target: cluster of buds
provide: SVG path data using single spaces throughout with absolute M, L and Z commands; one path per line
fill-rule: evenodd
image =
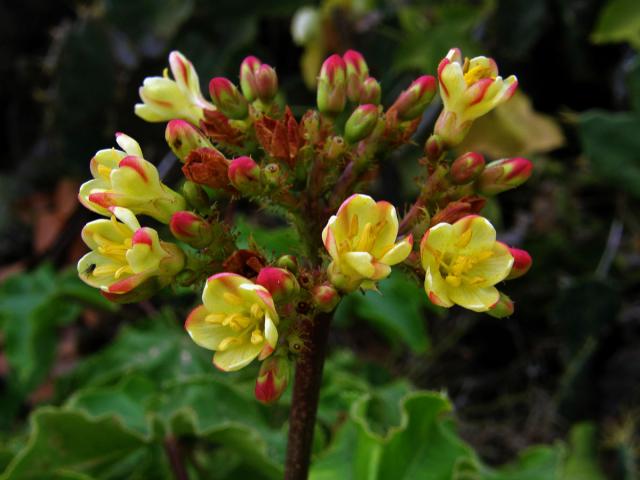
M 176 191 L 163 183 L 155 166 L 144 158 L 139 144 L 123 133 L 115 136 L 120 149 L 99 150 L 89 165 L 94 178 L 81 186 L 78 198 L 87 208 L 108 218 L 88 223 L 81 234 L 90 251 L 78 264 L 79 276 L 114 301 L 129 302 L 146 298 L 168 285 L 182 285 L 201 293 L 202 303 L 189 314 L 184 327 L 196 344 L 213 351 L 213 364 L 224 372 L 238 370 L 256 360 L 262 362 L 255 389 L 256 398 L 264 403 L 274 403 L 287 387 L 291 361 L 308 347 L 303 326 L 321 321 L 338 306 L 342 296 L 358 290 L 372 290 L 396 268 L 402 267 L 424 278 L 425 295 L 436 305 L 449 308 L 455 305 L 501 318 L 513 314 L 513 302 L 497 288 L 504 282 L 525 274 L 532 262 L 528 253 L 497 241 L 495 228 L 480 214 L 487 198 L 521 185 L 531 174 L 532 164 L 524 158 L 499 159 L 488 163 L 479 152 L 452 155 L 450 149 L 460 143 L 473 121 L 510 97 L 518 83 L 513 76 L 502 81 L 494 61 L 484 57 L 462 60 L 460 50 L 452 49 L 438 67 L 438 78 L 424 74 L 412 82 L 387 109 L 380 104 L 381 90 L 362 55 L 352 50 L 327 58 L 318 74 L 317 107 L 298 118 L 277 103 L 278 79 L 274 68 L 251 56 L 241 62 L 238 87 L 228 78 L 216 77 L 209 82 L 210 102 L 203 98 L 194 65 L 175 51 L 168 57 L 173 76 L 146 78 L 139 92 L 143 102 L 134 111 L 146 121 L 166 121 L 165 140 L 180 162 L 185 181 Z M 361 193 L 375 177 L 379 161 L 391 151 L 409 142 L 439 86 L 444 106 L 420 162 L 425 168 L 416 202 L 401 217 L 394 206 Z M 286 213 L 301 240 L 291 253 L 275 259 L 254 240 L 248 249 L 238 247 L 232 221 L 235 202 L 242 198 Z M 140 225 L 136 216 L 148 216 L 166 225 L 174 241 L 160 241 L 159 231 Z

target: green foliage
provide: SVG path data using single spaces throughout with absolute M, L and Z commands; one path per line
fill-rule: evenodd
M 98 291 L 86 285 L 79 280 L 74 269 L 58 275 L 51 266 L 44 264 L 33 272 L 12 276 L 0 286 L 0 327 L 5 337 L 5 353 L 10 369 L 8 380 L 8 394 L 3 396 L 0 400 L 3 413 L 2 423 L 9 422 L 25 397 L 42 382 L 48 373 L 57 348 L 56 330 L 74 321 L 82 311 L 82 304 L 112 311 L 117 307 L 102 297 Z
M 592 40 L 597 43 L 628 42 L 637 49 L 640 49 L 640 8 L 636 0 L 611 0 L 603 6 L 595 28 L 592 35 Z
M 399 272 L 394 272 L 389 278 L 379 283 L 379 292 L 369 291 L 364 294 L 354 292 L 343 299 L 336 313 L 336 323 L 343 326 L 352 324 L 355 319 L 367 322 L 393 344 L 397 346 L 406 344 L 414 353 L 425 353 L 429 347 L 429 339 L 424 319 L 424 312 L 428 308 L 435 312 L 435 308 L 428 302 L 419 285 L 413 280 Z

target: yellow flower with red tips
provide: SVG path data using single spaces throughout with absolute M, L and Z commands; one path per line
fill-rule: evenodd
M 198 126 L 200 120 L 204 118 L 203 109 L 215 110 L 214 106 L 209 102 L 205 100 L 201 92 L 198 75 L 193 65 L 184 55 L 177 51 L 172 51 L 169 56 L 169 63 L 174 79 L 170 79 L 166 68 L 162 77 L 147 77 L 139 89 L 139 94 L 143 103 L 135 104 L 135 113 L 144 120 L 151 122 L 163 122 L 175 119 L 184 119 Z
M 215 351 L 213 362 L 222 371 L 235 371 L 244 367 L 257 357 L 261 360 L 269 356 L 275 349 L 278 339 L 277 325 L 279 320 L 271 295 L 267 289 L 237 274 L 225 272 L 211 276 L 207 281 L 202 296 L 203 304 L 194 309 L 185 322 L 185 328 L 195 343 L 205 348 Z
M 499 302 L 500 294 L 494 285 L 505 279 L 511 271 L 514 260 L 508 247 L 502 243 L 496 241 L 496 231 L 489 221 L 483 217 L 475 215 L 469 215 L 452 224 L 440 223 L 427 230 L 421 242 L 420 248 L 422 264 L 426 273 L 424 287 L 432 303 L 444 307 L 450 307 L 456 304 L 473 311 L 482 312 L 489 310 Z
M 482 56 L 462 59 L 461 51 L 456 48 L 452 48 L 438 66 L 438 76 L 440 87 L 440 92 L 443 103 L 443 110 L 436 124 L 435 131 L 448 145 L 453 146 L 460 142 L 470 127 L 472 121 L 485 114 L 510 98 L 514 94 L 518 84 L 517 78 L 513 75 L 505 79 L 499 76 L 498 67 L 493 59 Z
M 80 278 L 86 283 L 109 294 L 120 295 L 128 293 L 148 280 L 155 278 L 158 282 L 158 286 L 165 286 L 184 266 L 184 253 L 174 244 L 160 241 L 156 230 L 146 227 L 141 227 L 133 213 L 125 208 L 113 207 L 111 220 L 103 219 L 90 222 L 82 229 L 82 239 L 92 251 L 81 258 L 77 266 Z
M 112 148 L 98 151 L 91 161 L 90 169 L 94 179 L 84 183 L 80 188 L 79 195 L 79 201 L 86 207 L 95 212 L 106 216 L 110 215 L 109 208 L 115 206 L 128 208 L 137 214 L 146 214 L 164 223 L 168 223 L 173 213 L 184 209 L 186 205 L 183 197 L 169 188 L 160 181 L 159 174 L 155 166 L 142 158 L 142 154 L 139 144 L 132 138 L 119 132 L 116 136 L 116 142 L 122 147 L 124 151 Z
M 390 203 L 382 201 L 376 203 L 370 196 L 359 194 L 354 194 L 342 203 L 336 215 L 332 216 L 322 233 L 323 242 L 332 259 L 328 272 L 331 282 L 338 288 L 344 291 L 352 291 L 358 288 L 375 288 L 375 282 L 388 276 L 392 266 L 405 260 L 412 250 L 413 240 L 411 235 L 396 243 L 398 232 L 398 221 L 395 208 Z

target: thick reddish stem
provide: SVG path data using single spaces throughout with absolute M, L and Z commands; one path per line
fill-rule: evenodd
M 306 348 L 298 355 L 293 389 L 292 406 L 290 411 L 287 456 L 285 467 L 285 480 L 306 480 L 309 469 L 314 430 L 320 390 L 331 316 L 327 314 L 316 316 L 313 322 L 309 321 L 302 325 L 303 330 L 301 335 L 305 341 Z

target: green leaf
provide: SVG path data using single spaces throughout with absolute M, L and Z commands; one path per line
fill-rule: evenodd
M 430 305 L 424 292 L 416 282 L 399 272 L 395 272 L 388 278 L 379 283 L 379 293 L 374 291 L 367 291 L 364 295 L 359 292 L 354 292 L 343 299 L 336 313 L 336 324 L 341 325 L 347 324 L 355 317 L 367 322 L 387 338 L 394 345 L 405 344 L 415 353 L 425 353 L 430 346 L 425 324 L 425 310 Z
M 640 10 L 637 0 L 610 0 L 604 6 L 601 11 L 591 38 L 594 43 L 607 43 L 628 42 L 637 49 L 640 49 Z
M 102 479 L 123 478 L 122 474 L 126 472 L 126 478 L 143 478 L 140 473 L 149 468 L 152 458 L 146 451 L 144 439 L 128 431 L 113 418 L 93 419 L 87 415 L 76 411 L 65 411 L 55 408 L 46 407 L 38 410 L 31 418 L 32 433 L 28 445 L 12 462 L 2 476 L 2 480 L 32 479 L 87 478 L 97 477 Z
M 481 478 L 485 480 L 560 480 L 559 473 L 562 467 L 562 463 L 564 456 L 564 447 L 560 444 L 552 447 L 548 446 L 535 446 L 527 449 L 520 453 L 517 461 L 502 468 L 497 471 L 486 471 Z
M 637 133 L 640 129 L 640 116 L 625 113 L 617 114 L 593 110 L 580 115 L 579 128 L 579 133 L 582 146 L 592 165 L 594 173 L 600 178 L 616 188 L 621 188 L 636 197 L 640 197 L 640 137 Z
M 330 449 L 313 464 L 310 476 L 310 480 L 339 479 L 401 479 L 450 480 L 461 462 L 475 464 L 475 454 L 455 434 L 450 415 L 452 406 L 445 395 L 426 392 L 415 392 L 404 396 L 399 405 L 398 424 L 389 428 L 383 434 L 375 432 L 368 416 L 371 408 L 372 396 L 365 396 L 353 405 L 349 420 L 343 425 Z
M 570 432 L 570 442 L 569 455 L 563 469 L 562 480 L 606 480 L 600 469 L 597 463 L 597 459 L 596 438 L 597 430 L 594 424 L 586 422 L 582 422 L 573 426 Z
M 261 247 L 265 254 L 270 254 L 276 257 L 286 254 L 294 253 L 300 242 L 297 232 L 293 227 L 287 226 L 278 226 L 270 228 L 261 227 L 252 223 L 245 217 L 239 215 L 234 225 L 240 237 L 237 243 L 239 248 L 249 248 L 251 241 L 254 241 Z
M 75 369 L 59 381 L 59 386 L 62 392 L 68 392 L 81 386 L 97 385 L 106 385 L 117 381 L 127 374 L 136 373 L 157 381 L 168 379 L 178 379 L 201 373 L 210 373 L 214 375 L 222 375 L 213 369 L 211 363 L 212 352 L 196 346 L 183 329 L 178 327 L 178 322 L 173 314 L 166 310 L 144 324 L 133 327 L 124 327 L 118 336 L 108 347 L 78 364 Z
M 0 287 L 0 323 L 5 335 L 5 352 L 10 368 L 8 391 L 10 395 L 6 396 L 0 401 L 3 411 L 8 414 L 2 418 L 7 421 L 25 396 L 43 380 L 49 371 L 55 354 L 57 340 L 56 329 L 75 320 L 82 311 L 80 303 L 113 309 L 112 305 L 92 288 L 84 284 L 78 279 L 75 270 L 58 275 L 51 266 L 45 264 L 32 272 L 16 275 L 7 279 Z

